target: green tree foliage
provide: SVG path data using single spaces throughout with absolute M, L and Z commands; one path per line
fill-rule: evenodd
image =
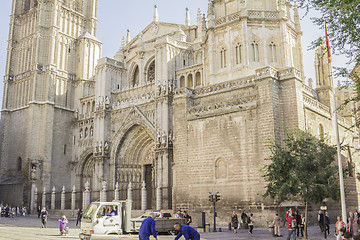
M 326 18 L 328 28 L 328 32 L 332 48 L 340 53 L 347 55 L 352 62 L 360 62 L 360 0 L 297 0 L 297 2 L 301 8 L 305 8 L 308 12 L 311 8 L 317 10 L 320 15 L 317 17 L 312 18 L 313 22 L 324 29 L 324 22 Z
M 296 130 L 286 131 L 286 138 L 282 145 L 271 139 L 267 140 L 267 145 L 272 154 L 266 159 L 270 162 L 262 170 L 264 174 L 265 181 L 267 182 L 265 197 L 269 196 L 280 201 L 288 200 L 296 198 L 306 202 L 315 204 L 320 203 L 327 197 L 338 201 L 340 194 L 339 190 L 338 171 L 338 167 L 335 161 L 336 148 L 328 145 L 323 140 L 315 138 L 310 133 L 297 129 Z
M 264 178 L 267 183 L 264 198 L 269 197 L 276 199 L 280 202 L 287 200 L 295 200 L 305 202 L 306 209 L 305 210 L 305 239 L 307 239 L 307 219 L 308 203 L 316 204 L 322 202 L 326 197 L 334 200 L 338 200 L 340 196 L 338 174 L 338 167 L 336 163 L 335 155 L 337 151 L 335 147 L 327 145 L 323 139 L 317 139 L 309 133 L 298 129 L 285 131 L 286 137 L 283 143 L 279 143 L 272 139 L 266 140 L 266 146 L 271 150 L 271 154 L 266 160 L 270 163 L 261 168 Z

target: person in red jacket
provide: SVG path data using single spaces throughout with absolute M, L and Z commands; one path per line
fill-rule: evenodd
M 288 233 L 287 240 L 290 240 L 291 236 L 293 236 L 293 240 L 296 240 L 296 214 L 290 210 L 288 210 L 285 217 L 288 223 Z

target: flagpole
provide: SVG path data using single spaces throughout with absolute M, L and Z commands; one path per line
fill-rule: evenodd
M 337 106 L 335 93 L 335 89 L 333 79 L 332 68 L 331 61 L 332 63 L 332 58 L 329 39 L 327 30 L 326 19 L 325 21 L 325 28 L 326 40 L 327 54 L 329 66 L 330 74 L 330 82 L 332 87 L 332 91 L 334 108 L 333 115 L 335 131 L 336 135 L 337 149 L 338 167 L 339 171 L 340 193 L 341 208 L 342 214 L 342 219 L 346 226 L 347 224 L 347 218 L 346 205 L 345 196 L 344 181 L 342 163 L 341 151 L 340 142 L 339 131 L 337 113 Z

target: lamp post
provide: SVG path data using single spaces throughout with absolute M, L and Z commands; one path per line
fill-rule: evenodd
M 215 193 L 209 192 L 210 196 L 209 194 L 209 201 L 213 203 L 214 219 L 214 225 L 213 232 L 217 232 L 216 227 L 216 219 L 217 215 L 216 210 L 216 202 L 219 201 L 220 201 L 220 196 L 218 191 L 215 195 Z

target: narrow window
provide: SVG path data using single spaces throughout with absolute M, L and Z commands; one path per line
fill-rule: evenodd
M 221 50 L 221 68 L 225 68 L 226 66 L 226 51 L 223 47 Z
M 64 155 L 66 155 L 66 149 L 67 145 L 65 143 L 64 148 Z
M 269 45 L 269 61 L 271 62 L 275 62 L 277 61 L 276 56 L 276 46 L 272 41 Z
M 236 54 L 236 64 L 241 64 L 242 60 L 242 49 L 241 51 L 242 46 L 238 43 L 235 48 Z
M 17 160 L 17 171 L 20 171 L 18 172 L 22 171 L 22 159 L 20 156 Z
M 254 42 L 251 43 L 252 54 L 252 58 L 253 62 L 259 62 L 259 54 L 258 47 L 258 43 L 254 41 Z

